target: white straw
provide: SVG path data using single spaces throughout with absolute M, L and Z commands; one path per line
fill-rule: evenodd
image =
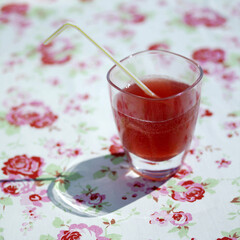
M 149 96 L 157 98 L 156 94 L 155 94 L 132 73 L 118 61 L 104 48 L 102 47 L 95 41 L 84 31 L 76 25 L 71 23 L 65 23 L 50 36 L 44 41 L 44 43 L 45 45 L 49 43 L 66 29 L 69 27 L 72 27 L 78 30 L 79 31 L 89 40 L 111 59 L 115 64 L 119 67 L 134 80 L 139 87 Z

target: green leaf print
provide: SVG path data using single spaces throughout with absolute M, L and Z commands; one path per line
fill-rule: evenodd
M 186 190 L 186 188 L 182 186 L 178 185 L 174 185 L 176 186 L 172 186 L 172 190 L 173 190 L 177 192 L 185 192 Z
M 55 240 L 55 238 L 51 236 L 49 234 L 47 235 L 41 235 L 39 240 Z
M 101 170 L 100 170 L 96 172 L 95 172 L 93 176 L 95 180 L 96 179 L 102 178 L 106 176 L 106 172 L 105 172 Z
M 232 53 L 230 56 L 228 62 L 227 60 L 227 65 L 234 66 L 239 66 L 240 60 L 240 54 L 238 53 Z
M 124 158 L 122 157 L 116 157 L 112 159 L 112 163 L 115 165 L 117 165 L 123 162 L 124 162 Z
M 167 187 L 170 187 L 176 185 L 176 182 L 178 182 L 174 179 L 170 179 L 167 183 Z
M 113 171 L 112 171 L 110 172 L 109 172 L 108 176 L 110 179 L 115 181 L 118 177 L 118 176 L 117 172 Z
M 83 176 L 76 172 L 65 172 L 63 175 L 64 179 L 69 180 L 67 181 L 72 181 L 77 180 L 83 177 Z
M 230 232 L 231 237 L 232 236 L 235 235 L 240 236 L 240 228 L 236 228 L 234 229 Z
M 227 237 L 229 236 L 229 233 L 224 231 L 221 232 L 222 236 Z
M 202 183 L 207 186 L 204 187 L 208 188 L 211 188 L 216 186 L 219 182 L 218 180 L 209 178 L 207 179 Z
M 52 223 L 54 227 L 59 228 L 63 226 L 64 226 L 64 224 L 63 220 L 62 220 L 58 217 L 56 217 L 53 222 L 54 223 Z
M 0 199 L 0 204 L 7 206 L 8 205 L 13 205 L 12 199 L 9 197 L 3 198 L 5 197 L 1 198 Z
M 5 129 L 6 134 L 10 136 L 16 134 L 20 132 L 20 127 L 18 127 L 13 125 L 7 124 L 6 131 Z
M 4 240 L 4 237 L 2 236 L 0 236 L 0 240 Z
M 173 228 L 167 232 L 170 233 L 177 232 L 179 229 L 176 227 Z
M 106 237 L 112 240 L 121 240 L 122 239 L 122 235 L 113 233 L 114 234 L 110 234 L 106 235 Z
M 57 189 L 62 192 L 66 192 L 70 185 L 70 182 L 67 180 L 61 179 L 57 181 L 56 186 Z
M 181 227 L 181 228 L 178 233 L 179 237 L 182 238 L 186 236 L 187 236 L 188 231 L 188 227 Z
M 200 176 L 196 176 L 198 177 L 194 177 L 192 180 L 197 183 L 201 183 L 202 181 L 202 177 Z
M 52 176 L 55 176 L 61 173 L 62 172 L 62 168 L 61 167 L 54 164 L 50 164 L 50 166 L 49 164 L 45 170 L 45 172 Z

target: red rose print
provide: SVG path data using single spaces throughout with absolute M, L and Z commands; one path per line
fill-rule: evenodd
M 11 174 L 16 175 L 21 175 L 25 177 L 33 178 L 37 178 L 41 173 L 41 168 L 43 165 L 43 159 L 39 157 L 34 156 L 32 157 L 28 157 L 25 155 L 19 155 L 12 158 L 8 159 L 9 160 L 3 164 L 5 165 L 2 169 L 4 174 L 7 175 Z
M 57 39 L 47 45 L 40 45 L 39 49 L 38 49 L 41 55 L 41 59 L 42 63 L 47 65 L 58 64 L 63 64 L 71 60 L 71 56 L 69 52 L 69 51 L 73 49 L 73 47 L 69 40 L 67 39 Z M 58 49 L 60 44 L 61 48 L 56 50 L 55 48 L 58 47 Z
M 192 218 L 192 217 L 190 213 L 185 213 L 182 211 L 178 211 L 180 212 L 174 212 L 172 216 L 172 219 L 170 221 L 173 225 L 178 226 L 183 226 L 189 223 L 190 220 L 191 222 Z
M 111 145 L 109 148 L 109 150 L 111 154 L 111 155 L 118 156 L 123 156 L 124 155 L 124 151 L 122 146 L 120 145 Z
M 2 190 L 5 194 L 9 194 L 13 196 L 19 196 L 21 194 L 25 194 L 27 193 L 35 190 L 35 185 L 29 182 L 25 182 L 21 181 L 18 182 L 13 180 L 14 181 L 6 181 L 0 182 L 0 186 Z
M 10 14 L 14 13 L 12 14 L 26 15 L 26 14 L 28 10 L 29 6 L 26 4 L 10 3 L 12 4 L 8 4 L 4 5 L 1 9 L 1 12 L 6 14 Z
M 227 168 L 231 163 L 231 161 L 228 161 L 223 158 L 222 157 L 221 161 L 216 161 L 217 165 L 218 163 L 218 168 L 223 168 L 221 167 Z
M 179 184 L 177 185 L 184 186 L 182 187 L 186 188 L 186 192 L 177 192 L 173 190 L 172 193 L 171 197 L 175 200 L 183 202 L 187 201 L 188 202 L 194 202 L 194 201 L 202 199 L 204 196 L 205 191 L 202 185 L 198 183 L 196 183 L 190 180 L 186 181 L 179 182 Z
M 35 191 L 35 193 L 28 195 L 22 195 L 22 199 L 20 201 L 22 205 L 33 205 L 38 207 L 42 207 L 44 202 L 48 202 L 50 201 L 47 195 L 47 190 L 38 190 L 40 191 Z
M 98 227 L 99 226 L 93 225 L 89 226 L 83 223 L 79 223 L 81 224 L 71 224 L 68 230 L 61 230 L 57 236 L 58 237 L 57 240 L 73 240 L 88 239 L 105 240 L 109 240 L 111 239 L 101 236 L 103 232 L 102 228 Z
M 95 193 L 91 194 L 89 198 L 88 203 L 92 205 L 98 205 L 102 203 L 102 201 L 107 197 L 104 195 L 102 195 L 98 193 Z
M 206 109 L 200 114 L 200 116 L 201 118 L 206 117 L 211 117 L 213 114 L 210 110 Z
M 120 9 L 121 13 L 125 13 L 124 14 L 119 20 L 123 22 L 124 23 L 131 23 L 136 24 L 144 22 L 146 20 L 146 16 L 139 12 L 138 7 L 134 5 L 122 4 L 119 7 L 119 11 Z
M 221 49 L 217 49 L 201 48 L 203 49 L 196 50 L 192 55 L 193 59 L 197 60 L 198 61 L 203 63 L 205 62 L 222 63 L 225 61 L 225 51 Z
M 40 195 L 36 194 L 33 194 L 29 196 L 30 201 L 34 201 L 32 202 L 36 201 L 40 201 L 42 199 Z
M 64 234 L 61 238 L 61 240 L 75 240 L 80 239 L 81 235 L 82 236 L 79 232 L 75 231 L 63 231 L 63 235 Z
M 188 164 L 184 164 L 180 170 L 172 177 L 176 178 L 181 179 L 190 174 L 193 172 L 191 166 L 187 165 Z
M 160 226 L 164 226 L 168 224 L 168 223 L 171 218 L 171 214 L 170 214 L 166 211 L 163 211 L 159 212 L 155 212 L 152 214 L 151 214 L 150 218 L 151 216 L 151 220 L 148 222 L 151 224 L 156 224 Z
M 174 178 L 178 178 L 181 179 L 190 174 L 190 172 L 188 170 L 184 169 L 180 169 L 174 176 Z
M 136 181 L 132 183 L 127 183 L 127 184 L 131 189 L 131 191 L 136 192 L 143 192 L 145 188 L 145 184 L 142 183 L 138 181 Z
M 236 240 L 234 239 L 238 240 L 235 238 L 223 237 L 224 238 L 219 238 L 216 240 Z
M 37 101 L 35 101 L 28 103 L 24 103 L 18 106 L 12 108 L 8 114 L 7 114 L 6 118 L 9 123 L 16 126 L 26 125 L 30 125 L 32 127 L 39 128 L 43 128 L 51 125 L 56 121 L 58 117 L 51 112 L 51 110 L 42 103 Z
M 144 15 L 135 13 L 135 14 L 132 15 L 132 17 L 131 22 L 134 23 L 140 23 L 145 21 L 145 16 Z
M 113 143 L 109 148 L 109 152 L 110 150 L 111 155 L 118 156 L 124 156 L 125 153 L 124 152 L 123 146 L 121 144 L 118 136 L 116 135 L 115 135 L 111 138 L 111 142 Z
M 148 48 L 148 50 L 162 50 L 160 49 L 168 50 L 169 48 L 170 47 L 166 44 L 164 43 L 157 43 L 150 45 Z
M 2 182 L 1 185 L 2 189 L 4 193 L 9 194 L 13 196 L 18 196 L 20 193 L 20 189 L 17 187 L 19 186 L 13 185 L 10 183 L 9 185 L 7 181 L 4 182 Z
M 86 203 L 88 203 L 90 205 L 97 206 L 103 202 L 103 200 L 107 197 L 104 194 L 102 195 L 98 193 L 90 193 L 92 194 L 86 193 L 88 194 L 83 194 L 74 196 L 74 198 L 79 205 Z
M 0 23 L 7 24 L 11 24 L 15 27 L 17 27 L 17 33 L 22 34 L 22 30 L 26 27 L 28 27 L 31 23 L 26 17 L 29 8 L 28 4 L 14 3 L 9 3 L 11 4 L 7 4 L 1 7 L 0 18 Z
M 198 9 L 192 10 L 184 14 L 184 21 L 187 25 L 195 27 L 198 26 L 202 25 L 208 27 L 217 27 L 223 25 L 226 21 L 227 20 L 218 13 L 211 9 L 207 8 L 201 8 L 203 9 Z

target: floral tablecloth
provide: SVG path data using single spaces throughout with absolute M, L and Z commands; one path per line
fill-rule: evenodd
M 240 56 L 240 0 L 212 0 L 130 0 L 126 1 L 90 0 L 34 0 L 17 1 L 1 0 L 0 6 L 0 166 L 0 239 L 10 240 L 21 239 L 52 240 L 99 239 L 125 240 L 132 239 L 157 240 L 185 239 L 198 240 L 232 240 L 240 239 Z M 163 49 L 179 53 L 191 58 L 200 63 L 205 73 L 199 117 L 192 145 L 182 169 L 173 177 L 165 182 L 154 182 L 143 179 L 129 171 L 123 149 L 119 141 L 110 106 L 106 74 L 112 63 L 99 50 L 76 31 L 71 29 L 63 33 L 46 47 L 41 43 L 62 24 L 70 20 L 85 29 L 115 56 L 120 59 L 132 53 L 148 49 Z

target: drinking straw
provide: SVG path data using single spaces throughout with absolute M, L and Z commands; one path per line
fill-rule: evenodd
M 104 48 L 102 47 L 95 41 L 84 31 L 81 28 L 74 24 L 70 23 L 65 23 L 59 28 L 51 35 L 44 41 L 44 45 L 48 44 L 50 42 L 60 34 L 66 29 L 70 27 L 72 27 L 76 29 L 80 32 L 97 47 L 108 57 L 119 67 L 134 80 L 137 85 L 148 95 L 152 97 L 158 98 L 156 94 L 155 94 L 132 73 L 117 60 Z

